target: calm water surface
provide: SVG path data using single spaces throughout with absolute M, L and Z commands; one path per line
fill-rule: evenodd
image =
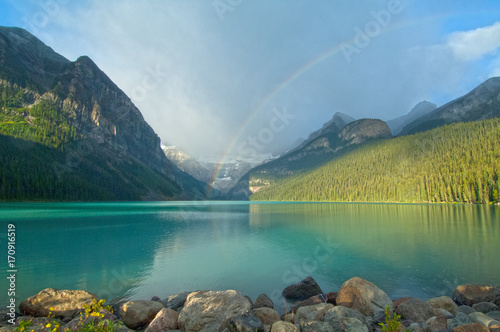
M 155 295 L 163 298 L 179 292 L 206 289 L 214 290 L 235 289 L 255 299 L 259 293 L 268 293 L 282 310 L 283 302 L 278 297 L 283 288 L 311 274 L 325 291 L 337 291 L 343 282 L 354 276 L 360 276 L 375 283 L 392 297 L 413 296 L 425 299 L 441 295 L 451 295 L 456 285 L 469 282 L 500 285 L 500 208 L 491 206 L 447 205 L 357 204 L 328 203 L 324 204 L 292 204 L 233 202 L 192 203 L 184 202 L 160 202 L 156 203 L 80 203 L 0 204 L 0 248 L 4 249 L 2 271 L 7 272 L 7 226 L 10 222 L 16 226 L 17 303 L 45 288 L 85 289 L 107 299 L 122 297 L 130 299 L 149 299 Z M 1 302 L 6 305 L 8 284 L 5 277 L 0 280 Z

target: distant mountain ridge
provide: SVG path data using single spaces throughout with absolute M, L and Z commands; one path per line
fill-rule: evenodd
M 336 112 L 330 120 L 323 124 L 322 128 L 319 129 L 309 134 L 308 138 L 306 139 L 300 144 L 289 152 L 299 149 L 303 147 L 314 140 L 318 137 L 322 135 L 327 134 L 331 132 L 336 132 L 343 128 L 348 124 L 356 120 L 348 115 L 340 112 Z
M 272 187 L 273 184 L 281 179 L 307 172 L 324 164 L 344 153 L 361 145 L 372 140 L 387 139 L 392 137 L 391 131 L 385 122 L 377 119 L 361 119 L 349 123 L 342 127 L 333 122 L 329 125 L 324 127 L 331 129 L 318 136 L 314 139 L 307 141 L 306 144 L 277 159 L 254 168 L 248 172 L 228 194 L 228 199 L 247 199 L 254 193 L 259 191 L 264 188 Z
M 2 199 L 53 200 L 115 200 L 204 199 L 208 186 L 181 171 L 166 158 L 160 146 L 160 139 L 144 119 L 141 113 L 128 97 L 85 55 L 72 62 L 59 55 L 23 29 L 0 27 L 0 88 L 2 92 L 2 103 L 0 123 L 0 134 L 35 143 L 30 145 L 22 144 L 9 144 L 5 152 L 12 159 L 24 162 L 23 167 L 33 169 L 29 158 L 21 158 L 20 154 L 31 154 L 46 171 L 42 173 L 33 170 L 33 174 L 20 174 L 16 184 L 10 185 L 6 179 L 1 185 L 12 188 Z M 58 191 L 51 188 L 37 190 L 21 183 L 33 182 L 53 183 L 53 187 L 62 187 Z M 41 144 L 50 149 L 51 158 L 43 159 Z M 80 183 L 70 187 L 65 183 Z
M 452 101 L 417 119 L 405 126 L 399 135 L 414 134 L 452 123 L 474 121 L 493 118 L 500 117 L 500 77 L 493 77 L 484 82 L 467 94 Z
M 431 112 L 437 108 L 436 105 L 427 101 L 423 101 L 419 103 L 407 114 L 391 120 L 387 121 L 387 123 L 391 130 L 394 136 L 398 135 L 403 129 L 406 125 L 427 114 Z

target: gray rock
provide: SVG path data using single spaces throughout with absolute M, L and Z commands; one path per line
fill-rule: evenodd
M 429 327 L 432 332 L 434 332 L 443 331 L 447 329 L 447 319 L 444 317 L 443 316 L 439 317 L 433 316 L 426 321 L 426 323 Z
M 446 296 L 443 296 L 439 297 L 432 298 L 426 301 L 428 303 L 434 308 L 437 309 L 442 309 L 446 310 L 452 314 L 452 315 L 456 315 L 458 307 L 456 303 L 450 297 Z
M 280 316 L 275 310 L 268 307 L 260 307 L 262 308 L 257 308 L 252 310 L 252 312 L 255 316 L 259 318 L 263 325 L 272 325 L 274 322 L 282 320 Z
M 291 311 L 295 313 L 298 308 L 305 306 L 313 305 L 321 303 L 330 303 L 335 305 L 336 301 L 337 293 L 330 292 L 330 293 L 325 294 L 321 294 L 313 296 L 306 300 L 302 301 L 296 305 L 292 306 Z
M 491 311 L 487 313 L 487 315 L 495 319 L 495 320 L 499 320 L 500 322 L 500 311 Z
M 423 331 L 422 327 L 417 323 L 413 323 L 411 324 L 407 327 L 407 329 L 408 331 L 413 332 L 418 332 Z
M 448 319 L 447 322 L 447 327 L 448 329 L 452 329 L 458 326 L 470 324 L 474 323 L 472 321 L 467 314 L 464 313 L 459 311 L 453 319 Z
M 474 304 L 484 302 L 495 302 L 496 298 L 498 294 L 498 289 L 495 287 L 486 285 L 468 284 L 458 285 L 454 292 L 452 297 L 455 302 L 459 305 L 466 305 L 471 306 Z
M 341 288 L 336 299 L 337 304 L 357 310 L 363 314 L 363 315 L 373 317 L 384 311 L 388 304 L 392 312 L 394 310 L 393 303 L 385 292 L 372 283 L 359 277 L 354 277 L 344 283 Z
M 50 288 L 41 291 L 37 294 L 21 302 L 19 308 L 21 314 L 37 317 L 47 317 L 50 312 L 53 317 L 64 318 L 73 318 L 83 311 L 83 305 L 91 305 L 93 300 L 94 299 L 99 300 L 99 298 L 93 294 L 82 290 L 61 290 Z M 54 308 L 51 312 L 50 308 Z
M 265 294 L 260 294 L 257 298 L 253 306 L 255 308 L 267 307 L 273 309 L 274 309 L 274 304 L 272 300 Z
M 312 321 L 310 322 L 304 322 L 300 325 L 301 329 L 300 327 L 301 332 L 335 332 L 333 328 L 330 324 L 326 322 L 316 321 Z
M 162 300 L 157 296 L 153 296 L 151 299 L 151 301 L 154 301 L 159 302 Z
M 296 318 L 295 322 L 301 324 L 303 322 L 314 321 L 323 321 L 324 319 L 325 313 L 329 310 L 334 307 L 332 304 L 326 303 L 321 303 L 316 305 L 300 307 L 296 313 Z
M 174 330 L 178 328 L 178 320 L 179 314 L 175 310 L 168 308 L 164 308 L 159 311 L 144 332 L 158 332 L 163 331 Z
M 252 300 L 249 296 L 245 295 L 243 296 L 247 299 L 251 306 L 251 308 L 254 308 L 254 304 Z
M 366 325 L 371 325 L 371 319 L 365 316 L 358 311 L 353 309 L 342 306 L 335 306 L 327 311 L 324 317 L 324 321 L 329 322 L 334 326 L 340 325 L 338 326 L 342 327 L 343 325 L 342 321 L 347 318 L 356 318 L 362 322 Z
M 462 305 L 457 308 L 457 312 L 461 312 L 467 315 L 471 313 L 476 312 L 472 307 L 466 305 Z
M 320 287 L 317 283 L 313 278 L 309 276 L 303 280 L 298 283 L 289 286 L 284 289 L 282 293 L 283 297 L 291 299 L 305 300 L 315 295 L 321 294 L 323 293 Z
M 433 309 L 430 304 L 420 299 L 416 298 L 411 298 L 397 307 L 396 313 L 406 319 L 419 323 L 423 323 L 434 315 Z
M 232 317 L 227 320 L 221 327 L 233 332 L 264 332 L 264 327 L 261 321 L 255 316 L 246 312 L 245 314 Z
M 120 309 L 120 317 L 126 326 L 130 328 L 135 330 L 144 328 L 148 326 L 155 317 L 159 311 L 163 309 L 162 303 L 154 301 L 138 300 L 136 301 L 130 301 L 123 304 Z
M 161 301 L 165 307 L 178 311 L 180 311 L 184 305 L 187 298 L 191 292 L 184 292 L 173 295 L 172 295 L 165 299 Z
M 444 309 L 434 309 L 434 316 L 439 317 L 444 317 L 446 319 L 450 319 L 454 318 L 454 314 L 453 316 L 451 313 Z
M 325 314 L 324 321 L 329 323 L 333 327 L 335 332 L 341 332 L 345 331 L 347 327 L 358 326 L 357 321 L 361 322 L 366 328 L 371 325 L 371 319 L 362 315 L 359 311 L 345 307 L 341 306 L 337 306 L 332 308 Z
M 191 293 L 188 297 L 184 306 L 179 315 L 179 328 L 185 332 L 212 331 L 217 331 L 222 324 L 228 319 L 234 316 L 242 315 L 250 310 L 251 306 L 248 300 L 238 292 L 233 290 L 227 290 L 225 291 L 200 291 Z
M 499 310 L 498 306 L 493 303 L 489 302 L 480 302 L 482 303 L 477 303 L 472 305 L 472 308 L 477 311 L 480 312 L 487 314 L 489 312 L 493 311 L 497 311 Z
M 469 313 L 469 318 L 475 323 L 479 323 L 489 328 L 496 327 L 500 327 L 500 322 L 485 314 L 480 312 L 475 312 L 470 314 Z
M 299 328 L 290 322 L 279 321 L 272 324 L 270 332 L 300 332 Z
M 459 326 L 453 329 L 453 332 L 490 332 L 490 330 L 486 327 L 483 325 L 479 323 L 472 323 L 474 324 L 470 324 Z
M 346 318 L 342 321 L 343 325 L 344 331 L 349 332 L 369 332 L 368 327 L 361 322 L 361 321 L 356 318 L 351 317 L 347 317 L 349 318 Z

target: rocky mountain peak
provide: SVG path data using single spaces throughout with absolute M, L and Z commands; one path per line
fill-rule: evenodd
M 367 140 L 372 139 L 385 139 L 393 137 L 391 131 L 388 126 L 384 121 L 376 119 L 361 119 L 351 123 L 347 125 L 342 129 L 338 135 L 341 140 L 350 144 L 360 144 Z

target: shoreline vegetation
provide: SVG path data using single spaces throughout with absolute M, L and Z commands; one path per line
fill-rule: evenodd
M 253 300 L 234 290 L 184 292 L 161 299 L 156 296 L 149 300 L 139 300 L 115 302 L 105 306 L 105 301 L 84 290 L 69 290 L 45 289 L 20 303 L 17 313 L 15 307 L 1 311 L 0 331 L 43 331 L 51 332 L 74 331 L 119 331 L 123 332 L 140 331 L 152 332 L 161 331 L 182 331 L 186 332 L 209 331 L 256 331 L 261 332 L 364 331 L 500 331 L 500 287 L 486 285 L 466 284 L 457 286 L 453 294 L 431 298 L 426 301 L 412 297 L 392 299 L 382 290 L 369 281 L 355 276 L 345 282 L 337 292 L 324 292 L 311 276 L 298 283 L 287 287 L 282 292 L 283 297 L 296 304 L 286 309 L 281 314 L 275 310 L 273 301 L 264 293 Z

